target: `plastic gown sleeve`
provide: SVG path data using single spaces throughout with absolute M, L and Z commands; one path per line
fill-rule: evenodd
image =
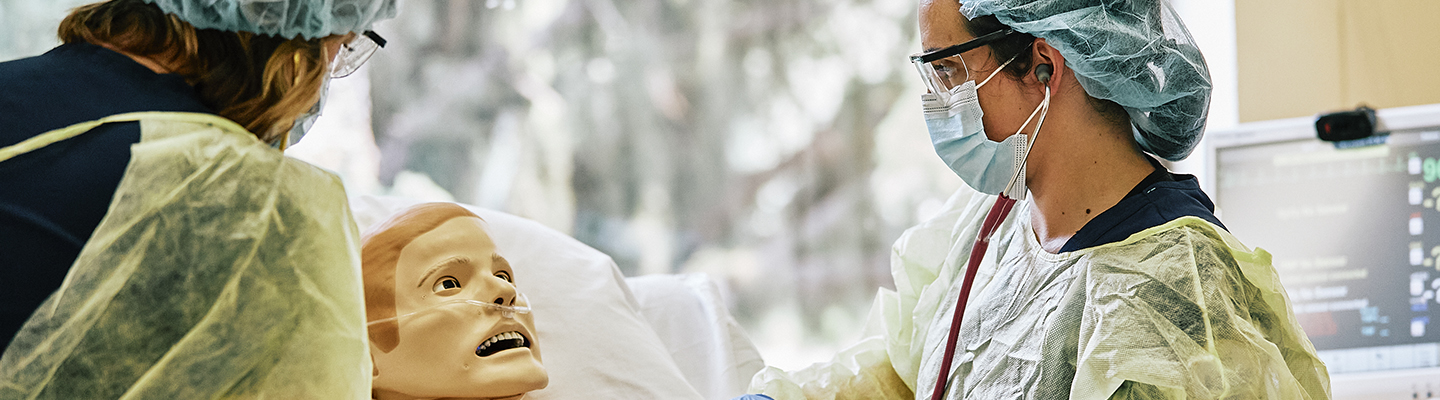
M 747 392 L 764 394 L 778 400 L 812 399 L 817 400 L 880 399 L 908 399 L 914 395 L 891 366 L 883 337 L 867 329 L 865 337 L 858 343 L 840 352 L 832 361 L 817 363 L 798 371 L 787 371 L 768 366 L 755 375 Z M 885 302 L 892 302 L 894 292 L 877 296 L 876 307 Z M 873 308 L 870 316 L 874 317 L 877 308 Z
M 82 250 L 64 282 L 23 327 L 0 360 L 0 399 L 52 399 L 369 398 L 369 366 L 355 229 L 341 183 L 336 176 L 270 149 L 233 122 L 213 116 L 191 114 L 141 113 L 141 136 L 106 216 Z
M 965 258 L 956 258 L 960 251 L 967 253 L 977 230 L 964 228 L 978 225 L 987 209 L 970 206 L 994 197 L 981 196 L 970 190 L 961 190 L 949 199 L 941 215 L 908 230 L 893 246 L 891 262 L 896 291 L 881 289 L 874 300 L 861 341 L 838 354 L 832 361 L 819 363 L 798 371 L 787 371 L 769 366 L 754 377 L 749 391 L 768 395 L 778 400 L 811 399 L 915 399 L 916 380 L 927 335 L 936 328 L 930 323 L 943 308 L 942 301 L 947 294 L 949 282 L 961 279 Z M 977 280 L 985 279 L 983 270 Z

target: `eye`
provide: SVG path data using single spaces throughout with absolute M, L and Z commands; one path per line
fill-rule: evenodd
M 444 276 L 435 283 L 433 290 L 435 293 L 439 293 L 443 291 L 460 289 L 461 285 L 457 278 L 450 276 Z
M 959 75 L 963 74 L 963 64 L 962 64 L 951 59 L 944 59 L 933 64 L 936 73 L 947 79 L 955 79 L 960 77 Z
M 513 279 L 508 271 L 499 271 L 495 273 L 495 276 L 500 278 L 503 279 L 508 282 L 513 283 Z

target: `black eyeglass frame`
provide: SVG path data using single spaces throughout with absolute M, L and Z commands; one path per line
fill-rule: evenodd
M 367 37 L 376 43 L 380 48 L 384 48 L 387 42 L 388 41 L 375 32 L 366 30 L 362 34 Z
M 976 48 L 987 45 L 1016 33 L 1018 32 L 1010 28 L 1006 28 L 1001 30 L 983 35 L 966 42 L 934 51 L 910 56 L 912 62 L 928 63 L 949 57 L 958 55 Z

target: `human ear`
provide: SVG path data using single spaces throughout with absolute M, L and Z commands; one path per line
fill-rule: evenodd
M 1051 89 L 1052 94 L 1057 93 L 1061 90 L 1060 82 L 1065 79 L 1061 79 L 1069 72 L 1066 66 L 1064 56 L 1056 49 L 1048 44 L 1046 40 L 1042 38 L 1038 38 L 1035 44 L 1032 48 L 1034 53 L 1034 65 L 1037 69 L 1040 65 L 1049 65 L 1051 69 L 1049 82 L 1041 82 Z

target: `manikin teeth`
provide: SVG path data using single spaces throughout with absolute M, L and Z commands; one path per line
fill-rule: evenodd
M 516 348 L 529 346 L 528 340 L 522 335 L 515 331 L 511 331 L 498 334 L 489 338 L 480 344 L 476 350 L 476 356 L 485 357 L 501 351 Z
M 486 340 L 481 346 L 483 348 L 502 340 L 519 339 L 524 339 L 518 332 L 512 331 L 498 334 Z

